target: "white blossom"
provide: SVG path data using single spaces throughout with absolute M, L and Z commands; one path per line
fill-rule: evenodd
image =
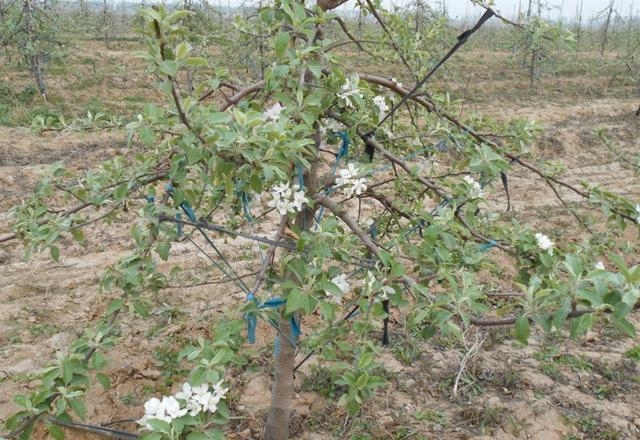
M 594 269 L 601 270 L 605 270 L 605 267 L 603 262 L 601 261 L 597 261 L 594 265 Z
M 161 400 L 155 397 L 150 399 L 144 403 L 145 415 L 137 422 L 149 430 L 153 429 L 149 422 L 150 420 L 155 419 L 162 420 L 169 423 L 188 414 L 195 417 L 202 412 L 207 412 L 212 413 L 217 411 L 217 406 L 220 400 L 224 398 L 228 388 L 223 388 L 221 380 L 215 384 L 211 386 L 214 390 L 210 391 L 210 385 L 206 383 L 195 387 L 186 382 L 182 387 L 180 391 L 173 396 L 163 396 Z
M 366 181 L 364 178 L 359 178 L 352 181 L 352 187 L 348 189 L 347 189 L 346 193 L 347 197 L 352 197 L 354 194 L 358 196 L 365 192 L 367 188 Z
M 392 76 L 391 80 L 397 87 L 402 88 L 403 88 L 403 84 L 395 78 L 393 77 Z
M 635 206 L 635 210 L 637 215 L 636 219 L 636 223 L 640 224 L 640 204 L 638 204 Z
M 182 387 L 182 391 L 179 392 L 175 394 L 176 399 L 181 399 L 186 401 L 190 399 L 193 394 L 193 390 L 190 384 L 189 383 L 185 383 Z
M 189 399 L 186 404 L 186 408 L 189 414 L 190 415 L 195 417 L 196 416 L 201 412 L 202 412 L 202 405 L 197 401 L 193 399 Z
M 220 400 L 220 396 L 217 395 L 212 393 L 209 393 L 208 399 L 202 404 L 202 410 L 206 412 L 213 413 L 217 411 L 217 404 Z
M 342 169 L 338 171 L 339 176 L 336 180 L 336 186 L 342 186 L 349 182 L 352 178 L 358 174 L 359 170 L 353 163 L 349 163 L 346 169 Z
M 377 280 L 374 275 L 371 271 L 367 271 L 367 276 L 366 274 L 365 280 L 364 287 L 365 285 L 365 290 L 370 293 L 374 290 Z
M 299 189 L 299 185 L 293 185 L 293 189 L 287 182 L 286 184 L 275 185 L 271 191 L 272 198 L 266 205 L 276 209 L 280 215 L 285 215 L 290 212 L 301 211 L 304 203 L 308 203 L 309 199 L 305 197 L 305 192 Z
M 482 198 L 484 194 L 483 190 L 480 184 L 473 177 L 469 175 L 465 175 L 464 178 L 465 182 L 471 186 L 470 194 L 469 194 L 471 198 Z
M 353 103 L 351 99 L 354 96 L 358 96 L 362 98 L 362 94 L 358 87 L 359 79 L 358 75 L 354 75 L 349 78 L 347 78 L 346 82 L 342 86 L 340 90 L 341 91 L 337 93 L 337 97 L 345 101 L 346 106 L 350 108 L 354 107 Z
M 263 113 L 263 116 L 266 121 L 274 121 L 274 122 L 278 120 L 282 112 L 285 108 L 281 106 L 282 105 L 278 102 L 277 102 L 269 108 Z
M 337 121 L 333 119 L 329 118 L 324 118 L 320 127 L 320 132 L 322 136 L 325 136 L 327 132 L 332 133 L 337 133 L 345 129 L 344 125 Z
M 223 382 L 221 379 L 220 381 L 213 385 L 213 390 L 214 394 L 219 395 L 222 399 L 226 394 L 229 389 L 230 388 L 223 388 L 222 386 Z
M 305 192 L 301 190 L 296 190 L 293 195 L 293 205 L 297 211 L 302 211 L 303 205 L 303 204 L 308 203 L 309 203 L 309 199 L 305 196 Z M 300 188 L 296 185 L 294 185 L 294 190 L 296 186 L 297 187 Z
M 389 295 L 395 294 L 395 290 L 391 287 L 386 285 L 381 288 L 378 299 L 381 301 L 385 301 L 389 299 Z
M 374 105 L 378 108 L 378 121 L 381 121 L 385 116 L 389 108 L 387 104 L 384 96 L 380 95 L 373 97 L 373 101 Z
M 148 422 L 153 419 L 157 419 L 169 423 L 174 419 L 182 416 L 188 413 L 186 409 L 180 409 L 180 405 L 174 396 L 169 396 L 171 397 L 164 396 L 161 401 L 157 398 L 152 398 L 144 404 L 145 412 L 144 416 L 137 422 L 151 431 L 152 427 Z
M 540 249 L 548 251 L 549 254 L 553 254 L 553 248 L 554 244 L 549 238 L 549 237 L 544 234 L 540 233 L 536 233 L 535 235 L 536 241 L 537 239 L 537 244 Z
M 341 274 L 337 276 L 332 278 L 331 281 L 334 284 L 339 287 L 343 294 L 347 294 L 350 289 L 350 286 L 347 280 L 347 278 L 345 274 Z
M 180 405 L 177 399 L 173 396 L 166 397 L 166 396 L 162 398 L 162 402 L 166 415 L 172 419 L 178 418 L 185 415 L 187 412 L 186 408 L 181 410 Z
M 345 187 L 345 193 L 347 197 L 351 198 L 354 194 L 359 196 L 367 190 L 366 179 L 356 177 L 360 170 L 351 162 L 346 169 L 342 169 L 338 171 L 339 177 L 336 178 L 336 187 Z

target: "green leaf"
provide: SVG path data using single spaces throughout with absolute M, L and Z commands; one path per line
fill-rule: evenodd
M 65 384 L 69 384 L 72 381 L 74 372 L 74 363 L 75 365 L 74 359 L 66 358 L 68 359 L 63 360 L 62 365 L 62 373 L 63 379 Z
M 171 425 L 168 423 L 162 420 L 154 418 L 151 418 L 147 420 L 147 422 L 151 427 L 154 431 L 160 432 L 165 434 L 170 435 L 171 431 Z
M 614 317 L 614 325 L 629 336 L 634 338 L 636 335 L 636 330 L 633 324 L 623 317 Z
M 50 248 L 50 254 L 52 259 L 56 262 L 58 262 L 60 257 L 60 250 L 57 246 L 53 245 L 51 245 Z
M 208 67 L 209 63 L 207 59 L 202 57 L 190 57 L 186 59 L 186 64 L 193 67 Z
M 302 310 L 307 314 L 311 313 L 315 305 L 315 301 L 312 296 L 302 291 L 297 289 L 292 289 L 289 293 L 287 297 L 286 308 L 286 313 L 289 314 L 293 313 L 297 311 Z
M 521 316 L 516 319 L 515 326 L 515 335 L 517 340 L 523 344 L 528 345 L 528 340 L 530 333 L 530 324 L 528 318 L 524 316 Z
M 571 321 L 570 336 L 573 338 L 586 334 L 588 330 L 592 328 L 593 322 L 593 315 L 589 313 L 581 316 Z
M 580 277 L 583 271 L 583 268 L 579 257 L 573 254 L 567 254 L 565 257 L 565 265 L 568 269 L 573 279 L 576 280 Z
M 329 293 L 338 297 L 342 297 L 343 293 L 341 289 L 335 284 L 334 283 L 329 281 L 324 280 L 317 283 L 320 290 L 325 291 Z
M 167 261 L 169 256 L 169 251 L 172 245 L 168 242 L 161 242 L 157 247 L 157 252 L 158 254 L 162 260 Z
M 149 315 L 149 311 L 146 302 L 145 302 L 141 300 L 138 300 L 133 302 L 133 308 L 136 313 L 143 317 L 148 317 Z
M 324 301 L 319 301 L 318 305 L 319 305 L 322 314 L 325 320 L 332 323 L 335 318 L 335 314 L 334 307 L 330 304 Z
M 403 265 L 396 261 L 394 261 L 391 266 L 390 273 L 391 277 L 400 277 L 404 275 L 404 269 Z
M 86 415 L 86 408 L 84 402 L 79 399 L 75 398 L 70 398 L 72 399 L 68 399 L 69 406 L 71 407 L 74 412 L 80 419 L 84 420 Z
M 71 227 L 70 232 L 72 236 L 76 241 L 80 242 L 84 240 L 84 233 L 82 229 L 80 228 L 72 228 Z
M 172 77 L 176 77 L 175 76 L 178 70 L 179 65 L 176 61 L 170 60 L 164 60 L 160 62 L 158 66 L 161 72 L 168 76 Z
M 106 315 L 110 315 L 118 311 L 123 307 L 124 303 L 123 299 L 117 299 L 112 302 L 109 305 L 106 311 Z
M 192 432 L 187 436 L 187 440 L 210 440 L 210 438 L 206 435 L 202 433 L 198 432 Z
M 289 66 L 287 65 L 276 65 L 272 70 L 272 77 L 275 79 L 279 79 L 284 78 L 287 74 L 289 70 Z
M 105 390 L 109 389 L 111 385 L 109 377 L 106 374 L 102 373 L 96 373 L 96 378 L 104 390 Z
M 162 22 L 165 26 L 179 20 L 187 17 L 193 13 L 190 10 L 182 9 L 173 12 L 167 16 L 166 16 Z
M 65 436 L 64 431 L 58 426 L 51 424 L 46 428 L 51 436 L 56 440 L 64 440 Z
M 280 57 L 283 56 L 289 44 L 291 37 L 288 32 L 281 32 L 275 37 L 274 45 L 276 56 Z
M 138 131 L 138 132 L 140 139 L 144 145 L 148 146 L 152 146 L 156 141 L 156 135 L 154 131 L 151 127 L 146 126 L 142 126 Z
M 190 45 L 188 43 L 183 41 L 176 47 L 175 52 L 176 58 L 177 60 L 181 60 L 183 59 L 187 56 L 191 49 Z
M 544 251 L 539 254 L 539 258 L 542 265 L 547 268 L 551 268 L 553 265 L 553 259 L 552 255 L 545 251 Z
M 195 164 L 196 163 L 201 159 L 204 157 L 204 152 L 201 148 L 195 147 L 186 147 L 185 150 L 187 158 L 189 165 Z
M 156 432 L 153 432 L 145 434 L 138 439 L 142 440 L 163 440 L 164 437 L 163 434 Z

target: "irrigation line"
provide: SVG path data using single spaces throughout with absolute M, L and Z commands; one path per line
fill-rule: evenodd
M 379 122 L 376 127 L 371 133 L 381 126 L 386 121 L 421 88 L 442 65 L 461 47 L 465 44 L 470 36 L 474 33 L 488 20 L 496 14 L 490 7 L 485 12 L 472 29 L 468 29 L 458 36 L 458 41 L 440 61 L 426 74 L 424 78 L 420 81 L 397 103 L 391 109 Z
M 52 417 L 48 417 L 46 420 L 50 423 L 68 428 L 86 432 L 109 438 L 121 440 L 135 440 L 139 438 L 138 435 L 129 432 L 111 428 L 104 426 L 73 422 L 64 421 L 60 419 Z

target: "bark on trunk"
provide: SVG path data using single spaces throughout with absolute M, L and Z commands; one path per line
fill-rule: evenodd
M 278 337 L 278 348 L 275 361 L 274 381 L 272 387 L 272 397 L 270 410 L 267 420 L 267 425 L 264 440 L 287 440 L 289 437 L 289 424 L 291 401 L 291 396 L 293 388 L 293 369 L 295 365 L 295 347 L 292 343 L 293 339 L 291 323 L 289 319 L 282 316 L 278 323 L 281 333 Z
M 287 440 L 289 436 L 289 429 L 291 398 L 293 391 L 293 385 L 296 347 L 292 332 L 292 325 L 290 317 L 285 316 L 283 310 L 278 323 L 280 331 L 278 349 L 275 356 L 275 363 L 274 380 L 272 386 L 272 398 L 270 410 L 267 419 L 264 440 Z M 315 194 L 318 186 L 317 179 L 317 153 L 320 147 L 320 134 L 319 127 L 316 127 L 314 139 L 316 151 L 316 158 L 312 159 L 310 168 L 304 172 L 303 177 L 304 187 L 308 194 Z M 305 205 L 300 213 L 296 216 L 295 223 L 300 230 L 308 230 L 313 226 L 315 219 L 315 209 Z M 311 75 L 310 71 L 306 71 L 301 77 L 301 83 L 313 84 L 318 81 Z M 316 31 L 314 43 L 323 38 L 323 29 L 318 25 Z M 335 7 L 346 0 L 339 0 L 331 3 Z M 297 323 L 301 326 L 301 317 Z
M 47 101 L 46 90 L 46 85 L 44 79 L 37 52 L 37 48 L 35 48 L 33 43 L 36 39 L 33 27 L 33 10 L 31 0 L 24 0 L 23 7 L 23 17 L 25 21 L 25 31 L 27 38 L 27 42 L 24 49 L 25 57 L 38 88 L 44 100 Z
M 613 12 L 614 2 L 613 0 L 610 3 L 606 21 L 605 23 L 602 43 L 601 50 L 601 56 L 603 56 L 605 51 L 608 39 L 608 31 L 609 29 L 611 16 Z

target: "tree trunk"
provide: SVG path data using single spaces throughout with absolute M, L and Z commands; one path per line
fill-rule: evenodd
M 279 331 L 277 350 L 275 356 L 275 363 L 274 380 L 272 386 L 272 399 L 264 436 L 264 440 L 287 440 L 289 436 L 289 430 L 291 399 L 293 392 L 293 385 L 296 347 L 292 329 L 291 317 L 285 316 L 283 309 L 278 322 Z M 303 180 L 304 188 L 308 194 L 315 194 L 318 186 L 317 168 L 316 164 L 321 140 L 319 126 L 317 122 L 314 139 L 316 158 L 312 159 L 310 168 L 303 173 Z M 305 205 L 294 221 L 300 230 L 309 230 L 315 222 L 315 209 Z M 318 0 L 318 5 L 324 8 L 329 8 L 329 1 L 333 9 L 347 0 Z M 302 83 L 314 85 L 317 81 L 310 72 L 306 70 Z M 321 26 L 317 25 L 316 32 L 313 43 L 323 39 L 324 34 Z M 300 317 L 297 325 L 302 325 Z
M 611 0 L 607 17 L 605 24 L 602 43 L 601 50 L 601 56 L 603 56 L 607 44 L 608 36 L 608 31 L 609 29 L 611 16 L 613 12 L 614 4 L 614 0 Z
M 33 10 L 31 0 L 24 0 L 23 7 L 23 18 L 25 22 L 24 27 L 27 39 L 24 50 L 26 61 L 28 64 L 37 86 L 44 100 L 47 101 L 46 91 L 46 87 L 36 47 L 34 47 L 34 42 L 36 38 L 33 28 Z
M 267 420 L 264 439 L 267 440 L 287 440 L 289 437 L 289 424 L 291 400 L 291 396 L 293 388 L 293 369 L 295 365 L 295 354 L 296 348 L 292 343 L 293 339 L 291 323 L 287 317 L 282 316 L 277 323 L 281 333 L 277 338 L 277 345 L 278 349 L 275 356 L 275 362 L 274 379 L 272 387 L 272 396 L 271 405 Z
M 109 26 L 109 14 L 107 0 L 103 1 L 102 19 L 103 29 L 104 35 L 103 35 L 105 46 L 108 50 L 109 48 L 110 43 Z
M 583 4 L 583 0 L 579 0 L 581 1 L 577 4 L 577 18 L 576 39 L 576 51 L 579 51 L 579 48 L 582 35 L 582 20 Z

